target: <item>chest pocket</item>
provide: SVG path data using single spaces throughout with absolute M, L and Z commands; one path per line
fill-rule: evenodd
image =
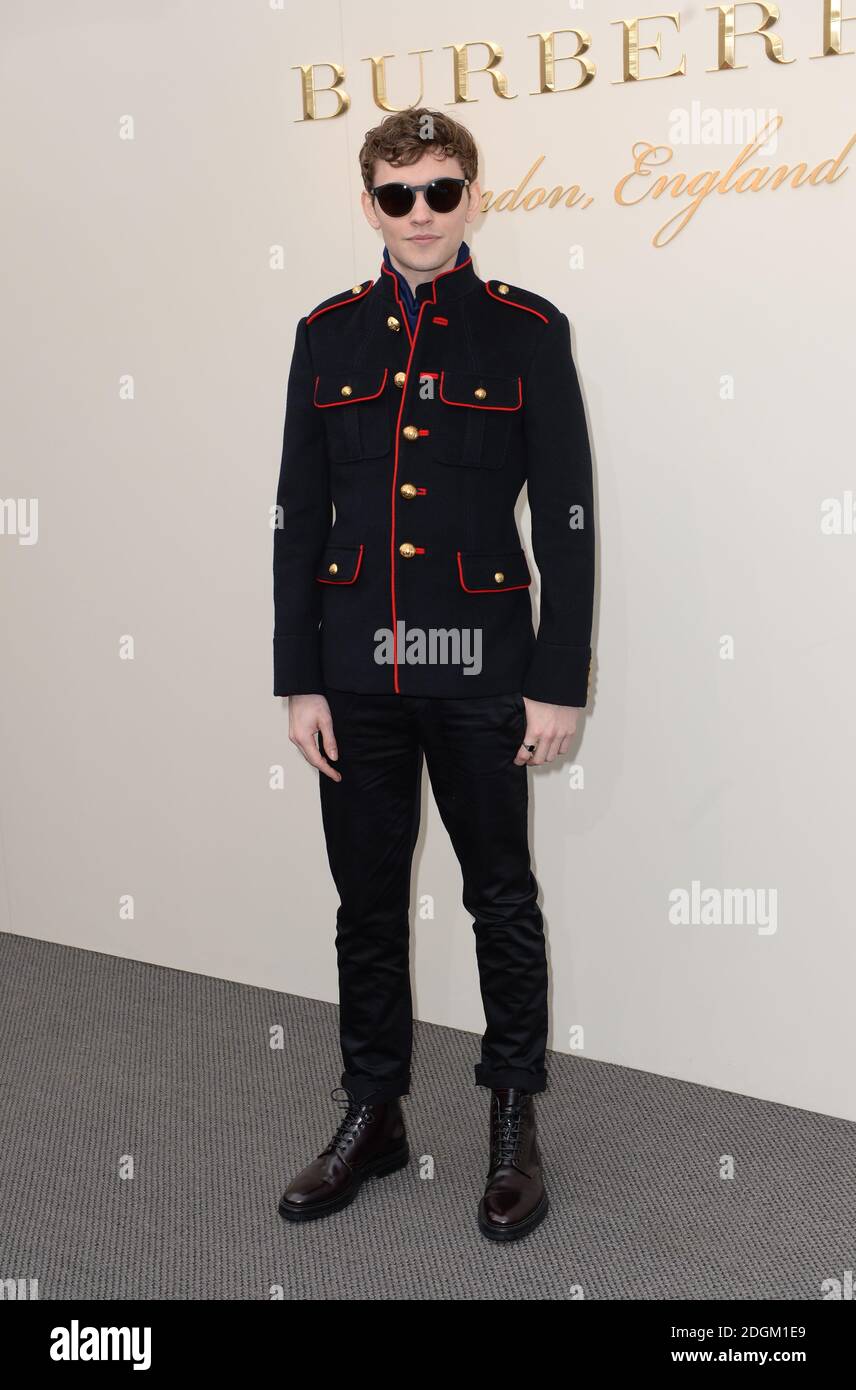
M 342 369 L 320 373 L 315 380 L 313 402 L 316 408 L 323 411 L 330 461 L 340 463 L 380 457 L 391 450 L 391 433 L 387 395 L 388 367 L 354 369 Z
M 441 372 L 436 400 L 436 425 L 432 425 L 435 456 L 443 463 L 473 467 L 496 468 L 504 464 L 512 422 L 523 406 L 522 379 L 518 376 L 452 369 Z

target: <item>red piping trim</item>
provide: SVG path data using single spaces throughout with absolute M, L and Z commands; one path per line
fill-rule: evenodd
M 401 301 L 399 290 L 398 278 L 394 271 L 382 260 L 381 265 L 381 271 L 392 278 L 395 297 L 401 313 L 402 320 L 407 331 L 411 344 L 415 341 L 415 333 L 411 334 L 409 319 Z M 471 254 L 465 261 L 438 275 L 432 281 L 432 299 L 422 301 L 417 318 L 416 332 L 418 332 L 421 316 L 422 305 L 429 304 L 433 307 L 436 306 L 436 286 L 438 281 L 473 263 Z M 397 665 L 395 669 L 397 674 Z
M 409 319 L 400 297 L 398 279 L 396 274 L 386 266 L 384 261 L 381 266 L 381 270 L 392 277 L 394 294 L 398 305 L 402 321 L 405 327 L 411 347 L 414 339 L 410 329 Z
M 512 590 L 528 587 L 531 583 L 531 575 L 525 584 L 511 585 L 504 585 L 493 588 L 471 588 L 467 586 L 464 580 L 462 568 L 461 551 L 457 551 L 457 562 L 460 582 L 465 591 L 472 593 L 491 593 L 506 592 Z
M 471 256 L 459 265 L 435 277 L 432 283 L 432 300 L 422 300 L 419 309 L 415 331 L 410 340 L 410 349 L 396 422 L 394 461 L 391 490 L 390 569 L 390 574 L 393 644 L 393 672 L 395 693 L 400 693 L 398 673 L 397 640 L 397 621 L 395 579 L 396 552 L 395 546 L 396 490 L 400 442 L 401 438 L 400 425 L 405 401 L 407 384 L 415 344 L 421 324 L 423 312 L 427 305 L 436 306 L 437 281 L 471 263 Z M 382 270 L 393 276 L 393 285 L 399 303 L 397 276 L 383 263 Z M 405 314 L 404 321 L 410 332 Z
M 362 401 L 373 399 L 382 394 L 386 383 L 389 368 L 385 368 L 380 387 L 377 392 L 359 397 L 348 397 L 341 400 L 324 403 L 317 402 L 317 390 L 320 376 L 316 376 L 313 397 L 313 402 L 317 408 L 330 408 L 341 405 L 347 405 Z
M 448 326 L 448 319 L 440 316 L 436 316 L 432 318 L 432 322 L 439 325 Z
M 375 282 L 373 281 L 358 295 L 352 295 L 348 298 L 318 309 L 308 316 L 307 321 L 307 325 L 322 314 L 341 306 L 357 302 L 369 292 Z
M 507 296 L 503 296 L 495 293 L 491 290 L 489 282 L 485 282 L 485 287 L 489 295 L 498 301 L 506 304 L 510 304 L 521 309 L 534 314 L 541 319 L 545 324 L 549 324 L 549 319 L 539 311 L 516 301 L 510 300 Z
M 518 376 L 518 405 L 510 406 L 482 405 L 469 402 L 454 401 L 443 395 L 443 388 L 445 371 L 440 372 L 440 399 L 445 403 L 470 409 L 514 411 L 520 408 L 522 404 L 522 379 Z
M 354 583 L 359 573 L 363 556 L 364 546 L 360 544 L 358 558 L 352 579 L 346 580 L 322 579 L 316 576 L 316 582 L 337 585 L 344 585 Z

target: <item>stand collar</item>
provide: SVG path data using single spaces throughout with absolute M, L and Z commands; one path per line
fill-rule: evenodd
M 392 266 L 387 248 L 384 249 L 380 276 L 376 286 L 389 299 L 417 305 L 427 299 L 441 304 L 459 298 L 474 288 L 478 280 L 467 243 L 462 241 L 458 251 L 455 266 L 448 271 L 440 272 L 432 280 L 417 284 L 415 297 L 405 277 Z

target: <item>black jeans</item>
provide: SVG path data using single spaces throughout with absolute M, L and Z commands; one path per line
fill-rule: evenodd
M 409 948 L 410 868 L 419 826 L 421 769 L 424 753 L 433 794 L 463 873 L 463 905 L 472 914 L 485 1026 L 475 1083 L 493 1088 L 518 1087 L 535 1093 L 546 1089 L 547 971 L 543 924 L 528 847 L 528 770 L 513 762 L 526 728 L 522 694 L 461 698 L 413 697 L 390 694 L 364 695 L 330 689 L 325 692 L 331 709 L 342 782 L 320 775 L 321 805 L 329 862 L 340 899 L 336 937 L 340 998 L 341 1084 L 360 1100 L 393 1098 L 409 1091 L 412 1030 Z

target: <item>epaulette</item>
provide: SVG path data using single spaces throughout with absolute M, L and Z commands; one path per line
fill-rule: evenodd
M 546 323 L 550 323 L 560 312 L 552 302 L 534 292 L 498 279 L 484 281 L 486 291 L 492 298 L 518 309 L 535 315 Z
M 369 280 L 353 285 L 348 291 L 341 291 L 318 304 L 307 316 L 307 325 L 319 316 L 342 306 L 355 303 L 367 294 L 375 281 Z

